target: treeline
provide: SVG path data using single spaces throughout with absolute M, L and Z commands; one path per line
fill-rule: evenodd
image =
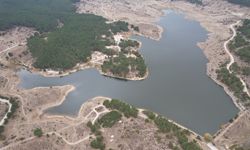
M 177 138 L 181 148 L 184 150 L 201 150 L 201 149 L 195 140 L 191 141 L 188 138 L 188 137 L 190 134 L 190 132 L 186 130 L 181 129 L 181 128 L 174 124 L 170 122 L 166 119 L 163 117 L 158 115 L 158 116 L 154 113 L 150 111 L 143 111 L 143 112 L 148 118 L 149 119 L 154 122 L 157 127 L 158 127 L 159 132 L 164 133 L 171 133 Z M 173 146 L 172 149 L 179 149 L 179 147 L 177 146 Z
M 231 90 L 237 98 L 243 102 L 248 102 L 250 99 L 250 98 L 243 90 L 244 88 L 239 78 L 233 73 L 229 73 L 229 72 L 226 67 L 221 66 L 223 67 L 222 68 L 217 70 L 217 79 L 229 87 L 229 90 Z
M 250 0 L 228 0 L 228 2 L 241 5 L 244 6 L 250 7 Z
M 103 104 L 106 108 L 113 110 L 116 110 L 122 113 L 123 113 L 124 116 L 128 118 L 131 117 L 137 118 L 138 114 L 138 109 L 133 106 L 130 105 L 121 101 L 116 99 L 112 99 L 111 101 L 109 100 L 105 100 Z

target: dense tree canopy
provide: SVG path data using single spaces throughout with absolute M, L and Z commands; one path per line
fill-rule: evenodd
M 133 106 L 130 105 L 121 101 L 116 99 L 112 99 L 111 101 L 107 100 L 104 101 L 103 105 L 107 108 L 114 110 L 117 110 L 123 113 L 124 115 L 124 116 L 128 117 L 132 117 L 136 118 L 138 114 L 138 109 Z
M 0 30 L 10 29 L 11 28 L 15 26 L 22 26 L 33 27 L 37 30 L 41 32 L 51 31 L 57 28 L 58 20 L 59 18 L 63 23 L 68 14 L 70 14 L 74 12 L 74 8 L 72 4 L 72 1 L 68 0 L 0 0 Z
M 105 46 L 109 45 L 113 42 L 112 35 L 122 31 L 127 32 L 128 30 L 128 23 L 121 21 L 108 24 L 106 22 L 107 20 L 99 16 L 88 14 L 79 14 L 75 13 L 75 9 L 73 6 L 73 2 L 77 2 L 79 0 L 0 0 L 0 30 L 4 30 L 9 29 L 15 26 L 20 26 L 33 27 L 41 33 L 31 37 L 28 41 L 28 47 L 34 58 L 36 58 L 34 65 L 35 67 L 43 69 L 49 68 L 54 69 L 70 69 L 78 63 L 87 61 L 90 56 L 92 51 L 106 51 Z

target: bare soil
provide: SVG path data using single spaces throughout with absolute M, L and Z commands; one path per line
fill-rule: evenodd
M 222 135 L 215 138 L 215 142 L 218 147 L 218 148 L 222 149 L 231 147 L 232 146 L 237 145 L 246 149 L 249 149 L 250 147 L 250 123 L 249 125 L 250 119 L 250 113 L 249 111 L 245 111 L 247 112 L 242 113 L 230 126 Z
M 0 119 L 1 121 L 3 117 L 4 118 L 5 115 L 8 110 L 8 105 L 6 103 L 0 102 L 0 109 L 1 107 L 0 112 Z

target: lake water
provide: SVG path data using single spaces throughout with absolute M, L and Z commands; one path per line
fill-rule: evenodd
M 207 37 L 207 32 L 202 28 L 198 22 L 189 20 L 182 14 L 172 12 L 168 12 L 166 16 L 162 17 L 158 24 L 164 28 L 164 32 L 160 41 L 156 41 L 141 37 L 134 36 L 133 38 L 140 40 L 143 44 L 140 51 L 144 57 L 150 73 L 147 79 L 142 81 L 122 81 L 102 76 L 94 69 L 89 69 L 77 72 L 63 78 L 55 77 L 44 77 L 40 75 L 31 73 L 24 70 L 18 72 L 21 79 L 20 88 L 24 88 L 28 89 L 36 87 L 44 87 L 71 84 L 75 86 L 76 90 L 72 92 L 67 96 L 65 101 L 61 105 L 48 110 L 49 113 L 69 115 L 76 115 L 84 102 L 96 96 L 103 96 L 120 99 L 135 106 L 148 109 L 174 120 L 183 125 L 201 134 L 207 132 L 214 133 L 219 129 L 220 125 L 226 122 L 230 119 L 235 116 L 238 110 L 234 105 L 229 97 L 220 86 L 216 85 L 206 74 L 206 66 L 207 60 L 201 49 L 197 47 L 197 42 L 205 41 Z

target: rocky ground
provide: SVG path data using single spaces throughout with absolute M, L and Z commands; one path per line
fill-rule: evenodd
M 24 43 L 26 43 L 27 38 L 34 34 L 36 32 L 33 29 L 25 27 L 16 27 L 12 29 L 7 31 L 0 31 L 0 52 L 4 50 L 5 49 L 15 46 L 22 45 Z
M 221 149 L 225 148 L 222 146 L 227 145 L 228 145 L 227 148 L 229 148 L 231 147 L 232 149 L 237 147 L 241 147 L 245 149 L 249 149 L 250 147 L 250 123 L 249 125 L 250 119 L 250 112 L 248 111 L 242 114 L 232 123 L 228 129 L 224 131 L 224 133 L 220 136 L 216 137 L 215 140 L 216 145 L 219 145 L 220 150 Z

